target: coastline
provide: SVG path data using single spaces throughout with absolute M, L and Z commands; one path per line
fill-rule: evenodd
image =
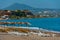
M 33 36 L 37 35 L 37 37 L 60 37 L 60 33 L 55 32 L 57 33 L 54 32 L 42 30 L 36 29 L 28 29 L 29 27 L 28 28 L 22 27 L 24 28 L 20 27 L 9 27 L 5 26 L 7 27 L 1 27 L 0 25 L 0 33 L 3 33 L 2 35 L 5 35 L 4 33 L 8 33 L 6 35 L 15 35 L 18 36 L 16 35 L 21 36 L 29 36 L 33 35 L 31 36 L 35 35 Z
M 32 30 L 37 30 L 47 32 L 59 33 L 60 35 L 60 32 L 58 31 L 49 30 L 37 27 L 25 27 L 19 26 L 21 27 L 12 26 L 8 26 L 0 25 L 2 27 L 14 28 L 20 28 Z

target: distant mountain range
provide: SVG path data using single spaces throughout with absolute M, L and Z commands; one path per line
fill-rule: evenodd
M 5 8 L 2 9 L 9 10 L 41 10 L 38 8 L 34 8 L 25 4 L 23 4 L 15 3 Z
M 23 10 L 41 10 L 41 8 L 35 8 L 25 4 L 15 3 L 5 8 L 2 9 L 9 10 L 18 10 L 16 9 Z M 45 9 L 46 11 L 46 8 Z M 48 8 L 47 7 L 47 9 L 48 9 Z M 42 8 L 42 10 L 43 10 L 43 9 Z
M 60 9 L 49 9 L 45 8 L 47 9 L 35 8 L 25 4 L 15 3 L 5 8 L 2 9 L 7 10 L 29 10 L 36 13 L 36 12 L 48 10 L 47 11 L 53 12 L 52 11 L 60 12 Z

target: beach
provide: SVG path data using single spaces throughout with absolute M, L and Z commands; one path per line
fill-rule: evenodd
M 0 40 L 60 40 L 60 1 L 58 0 L 59 1 L 55 0 L 54 1 L 52 0 L 0 0 Z
M 11 27 L 0 27 L 0 40 L 60 40 L 60 33 L 54 33 L 54 32 L 46 32 L 46 31 L 44 32 L 40 30 L 36 30 L 36 29 L 34 30 L 32 29 L 32 30 L 26 29 L 26 28 L 24 29 L 24 28 L 15 28 L 13 27 L 11 28 Z M 56 34 L 56 35 L 53 35 L 53 34 Z M 16 31 L 16 29 L 18 30 Z M 39 31 L 40 31 L 40 34 Z M 3 29 L 1 30 L 1 29 Z M 8 29 L 8 30 L 7 30 Z M 3 30 L 3 31 L 2 31 Z M 14 30 L 15 30 L 15 31 Z M 26 34 L 26 35 L 25 35 Z
M 3 34 L 0 33 L 0 40 L 60 40 L 60 37 L 42 37 L 35 35 L 23 36 L 15 35 Z

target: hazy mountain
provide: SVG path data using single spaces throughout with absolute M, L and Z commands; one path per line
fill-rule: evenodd
M 34 8 L 25 4 L 23 4 L 15 3 L 5 8 L 2 9 L 9 10 L 39 10 L 36 8 Z
M 41 11 L 39 12 L 46 11 L 47 11 L 51 13 L 52 12 L 53 14 L 53 11 L 56 11 L 56 13 L 59 12 L 60 14 L 60 9 L 49 9 L 45 8 L 47 9 L 35 8 L 25 4 L 24 4 L 15 3 L 5 8 L 2 9 L 7 10 L 30 10 L 36 13 L 33 14 L 37 13 L 35 14 L 39 14 L 37 12 Z

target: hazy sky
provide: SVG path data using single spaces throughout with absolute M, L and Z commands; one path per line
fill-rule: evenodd
M 0 8 L 3 8 L 15 3 L 18 3 L 30 5 L 30 6 L 38 8 L 51 8 L 60 9 L 60 0 L 0 0 Z

